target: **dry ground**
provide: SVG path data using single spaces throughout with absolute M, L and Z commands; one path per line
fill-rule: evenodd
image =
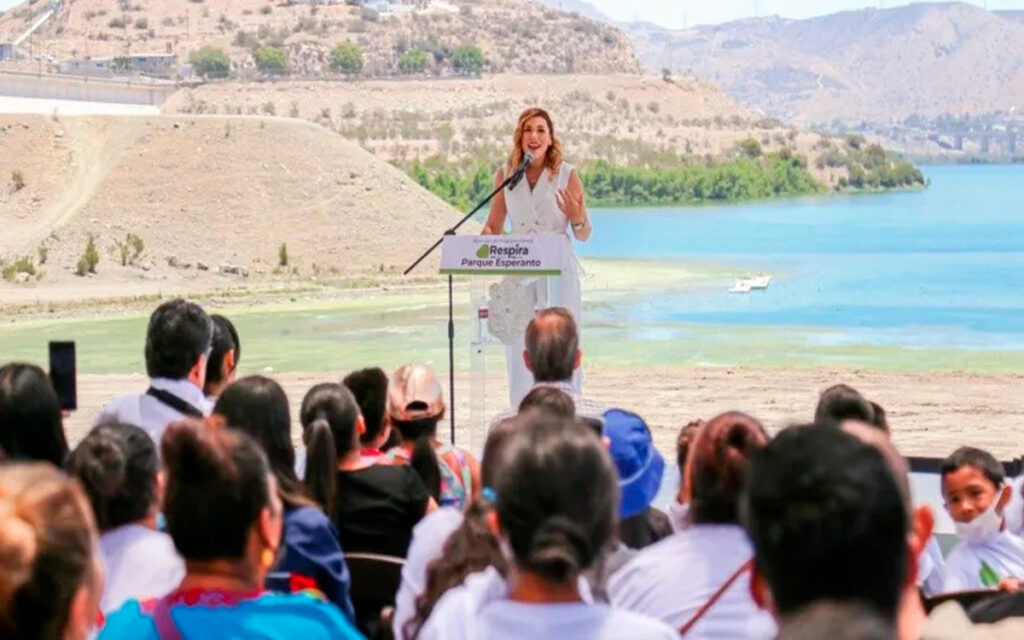
M 610 405 L 630 408 L 643 415 L 653 430 L 658 448 L 671 460 L 677 430 L 692 418 L 709 418 L 724 410 L 741 409 L 759 418 L 771 431 L 811 419 L 819 390 L 840 381 L 851 384 L 887 408 L 895 442 L 904 455 L 944 457 L 956 447 L 967 443 L 984 448 L 1004 459 L 1016 458 L 1024 448 L 1024 394 L 1024 375 L 980 375 L 949 373 L 899 373 L 833 370 L 672 368 L 616 369 L 585 365 L 585 394 Z M 66 423 L 72 441 L 80 439 L 103 403 L 116 395 L 145 390 L 145 379 L 124 375 L 101 376 L 93 375 L 80 378 L 80 410 Z M 469 419 L 469 373 L 456 375 L 456 424 L 460 426 L 456 441 L 479 450 L 482 446 L 482 428 L 490 416 L 505 408 L 506 390 L 503 370 L 488 374 L 484 420 L 475 423 L 472 442 L 466 426 Z M 305 391 L 316 382 L 340 379 L 344 372 L 329 374 L 292 373 L 276 375 L 288 393 L 294 413 Z M 298 443 L 301 431 L 293 426 L 293 439 Z

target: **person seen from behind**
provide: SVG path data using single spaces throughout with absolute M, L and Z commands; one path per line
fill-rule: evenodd
M 283 553 L 270 572 L 267 587 L 273 590 L 290 592 L 312 587 L 318 589 L 351 620 L 355 619 L 349 592 L 351 581 L 337 531 L 326 515 L 307 494 L 305 486 L 298 480 L 294 470 L 294 450 L 291 440 L 291 414 L 286 394 L 277 382 L 262 376 L 250 376 L 238 380 L 223 391 L 214 409 L 214 415 L 223 419 L 227 426 L 245 432 L 263 449 L 275 479 L 279 497 L 284 508 Z
M 213 323 L 200 306 L 182 299 L 176 299 L 161 304 L 151 315 L 148 323 L 145 348 L 145 360 L 147 373 L 150 379 L 148 388 L 144 393 L 125 396 L 113 400 L 104 406 L 94 423 L 96 425 L 111 423 L 132 424 L 144 430 L 158 443 L 168 423 L 187 418 L 200 419 L 208 415 L 210 406 L 204 394 L 205 379 L 213 332 Z
M 399 368 L 390 379 L 388 390 L 387 409 L 391 422 L 401 435 L 401 444 L 385 454 L 391 464 L 411 466 L 419 474 L 430 494 L 440 506 L 465 507 L 480 488 L 480 466 L 474 456 L 463 449 L 440 441 L 437 434 L 438 424 L 445 414 L 445 401 L 442 387 L 434 371 L 427 365 L 411 364 Z
M 91 510 L 78 482 L 69 478 L 47 463 L 9 462 L 0 466 L 0 638 L 43 640 L 84 640 L 90 636 L 99 618 L 99 604 L 103 591 L 103 568 L 96 552 L 96 532 Z
M 161 457 L 168 475 L 164 504 L 168 531 L 186 564 L 186 574 L 178 588 L 158 600 L 130 601 L 109 617 L 99 639 L 162 640 L 168 638 L 243 638 L 271 639 L 290 637 L 312 640 L 362 637 L 335 606 L 310 593 L 284 594 L 267 592 L 263 587 L 282 547 L 282 511 L 275 477 L 259 445 L 242 432 L 195 421 L 184 421 L 168 426 L 161 440 Z
M 768 438 L 759 421 L 743 413 L 729 412 L 712 418 L 698 433 L 691 444 L 685 470 L 686 501 L 690 506 L 687 527 L 642 551 L 610 579 L 609 590 L 613 605 L 665 621 L 687 638 L 769 639 L 774 637 L 776 629 L 770 616 L 760 611 L 750 592 L 753 549 L 739 521 L 739 506 L 752 455 L 767 444 Z
M 210 353 L 208 357 L 204 388 L 204 393 L 209 404 L 215 403 L 221 392 L 235 380 L 239 363 L 241 358 L 241 347 L 239 335 L 232 322 L 223 315 L 215 314 L 210 316 L 213 330 Z
M 752 455 L 739 514 L 755 551 L 751 592 L 758 605 L 769 611 L 785 626 L 787 619 L 813 603 L 830 601 L 868 606 L 889 623 L 895 623 L 907 592 L 914 596 L 907 605 L 918 604 L 915 559 L 931 532 L 929 526 L 923 531 L 911 531 L 908 488 L 898 480 L 894 468 L 879 449 L 844 430 L 826 425 L 805 425 L 786 428 Z M 920 621 L 907 620 L 912 627 Z M 917 636 L 899 636 L 905 640 Z
M 307 443 L 307 465 L 305 481 L 311 497 L 324 507 L 339 533 L 342 545 L 346 552 L 364 552 L 404 557 L 409 545 L 412 529 L 423 516 L 437 508 L 437 504 L 427 491 L 417 473 L 410 467 L 377 464 L 361 455 L 360 435 L 366 427 L 353 394 L 343 385 L 336 383 L 321 383 L 308 390 L 301 407 L 300 417 Z
M 20 363 L 11 363 L 0 367 L 0 451 L 9 458 L 19 460 L 31 460 L 48 462 L 62 468 L 69 451 L 63 425 L 60 403 L 47 374 L 38 366 Z
M 615 469 L 600 439 L 587 427 L 532 411 L 521 417 L 523 421 L 501 453 L 493 489 L 495 509 L 488 521 L 507 553 L 510 565 L 507 580 L 494 567 L 472 575 L 441 598 L 417 637 L 423 640 L 554 638 L 561 640 L 676 639 L 676 632 L 659 621 L 604 605 L 588 603 L 579 579 L 582 573 L 593 567 L 614 536 L 618 491 Z
M 382 457 L 392 434 L 392 430 L 386 410 L 388 379 L 384 371 L 378 367 L 371 367 L 352 372 L 343 379 L 343 383 L 353 394 L 358 404 L 365 423 L 365 432 L 359 437 L 362 446 L 361 454 L 376 461 Z
M 993 588 L 1008 579 L 1024 580 L 1024 540 L 1006 530 L 1004 514 L 1010 499 L 1011 487 L 1006 483 L 1003 466 L 988 452 L 971 447 L 960 447 L 941 464 L 942 490 L 945 506 L 954 523 L 960 542 L 952 551 L 946 560 L 943 588 L 945 592 Z
M 162 499 L 164 484 L 155 443 L 142 429 L 133 425 L 110 424 L 96 427 L 79 443 L 69 459 L 68 471 L 79 479 L 90 501 L 100 533 L 99 550 L 106 574 L 106 584 L 101 602 L 101 610 L 106 613 L 115 611 L 130 599 L 146 599 L 163 596 L 178 586 L 185 574 L 185 566 L 169 535 L 158 530 L 157 519 Z

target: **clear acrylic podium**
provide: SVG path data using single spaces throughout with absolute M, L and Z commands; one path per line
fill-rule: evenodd
M 461 444 L 477 454 L 482 450 L 490 423 L 494 416 L 508 407 L 509 397 L 501 380 L 507 380 L 506 365 L 506 345 L 521 339 L 529 320 L 537 309 L 558 304 L 564 245 L 564 239 L 556 235 L 503 235 L 499 236 L 446 236 L 442 242 L 441 274 L 468 276 L 469 303 L 468 307 L 469 335 L 462 343 L 469 346 L 469 407 L 468 425 L 469 442 Z M 533 297 L 524 294 L 522 300 L 517 299 L 517 291 L 528 287 L 539 294 Z

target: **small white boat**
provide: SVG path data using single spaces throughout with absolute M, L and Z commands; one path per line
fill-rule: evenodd
M 751 288 L 749 281 L 740 280 L 735 283 L 733 287 L 728 290 L 729 293 L 737 293 L 750 294 Z
M 745 282 L 749 284 L 751 289 L 766 289 L 769 285 L 771 281 L 771 275 L 762 274 L 762 275 L 755 277 L 746 279 Z

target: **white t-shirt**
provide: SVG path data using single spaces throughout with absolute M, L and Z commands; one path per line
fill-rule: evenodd
M 403 630 L 406 623 L 415 613 L 415 600 L 426 590 L 427 567 L 433 560 L 441 556 L 445 542 L 463 521 L 463 514 L 459 509 L 451 507 L 443 507 L 427 515 L 413 528 L 411 541 L 401 573 L 401 583 L 397 594 L 393 622 L 394 637 L 400 639 L 405 637 Z
M 656 620 L 600 604 L 575 603 L 537 604 L 507 600 L 507 585 L 495 569 L 490 568 L 482 572 L 469 576 L 461 586 L 451 590 L 443 596 L 418 636 L 422 640 L 519 640 L 525 638 L 548 638 L 560 640 L 679 640 L 675 630 Z
M 1024 539 L 1004 530 L 984 540 L 978 542 L 962 541 L 955 547 L 946 560 L 943 584 L 943 592 L 947 592 L 995 588 L 999 581 L 1010 577 L 1024 579 Z M 996 582 L 984 580 L 983 575 L 986 566 L 993 571 Z
M 1007 530 L 1016 535 L 1024 537 L 1024 496 L 1022 496 L 1022 487 L 1024 487 L 1024 475 L 1008 481 L 1012 490 L 1010 499 L 1004 511 L 1004 516 Z
M 168 425 L 187 417 L 176 409 L 165 404 L 155 397 L 143 393 L 119 397 L 110 401 L 102 408 L 93 425 L 98 425 L 113 422 L 138 426 L 148 433 L 159 448 L 162 435 Z M 208 416 L 212 408 L 202 390 L 187 380 L 173 380 L 162 378 L 152 378 L 149 383 L 154 389 L 166 391 L 183 400 Z
M 736 525 L 693 524 L 641 551 L 634 559 L 612 576 L 609 582 L 609 594 L 612 605 L 659 619 L 678 629 L 688 622 L 692 617 L 741 566 L 753 557 L 753 550 L 742 528 Z M 687 638 L 772 639 L 776 634 L 776 626 L 770 614 L 760 609 L 750 595 L 750 571 L 745 571 L 688 632 Z
M 116 611 L 128 600 L 137 599 L 142 600 L 162 596 L 176 588 L 185 575 L 184 562 L 178 554 L 169 535 L 135 524 L 128 524 L 111 530 L 101 535 L 99 542 L 100 554 L 106 573 L 105 589 L 99 606 L 104 613 Z

